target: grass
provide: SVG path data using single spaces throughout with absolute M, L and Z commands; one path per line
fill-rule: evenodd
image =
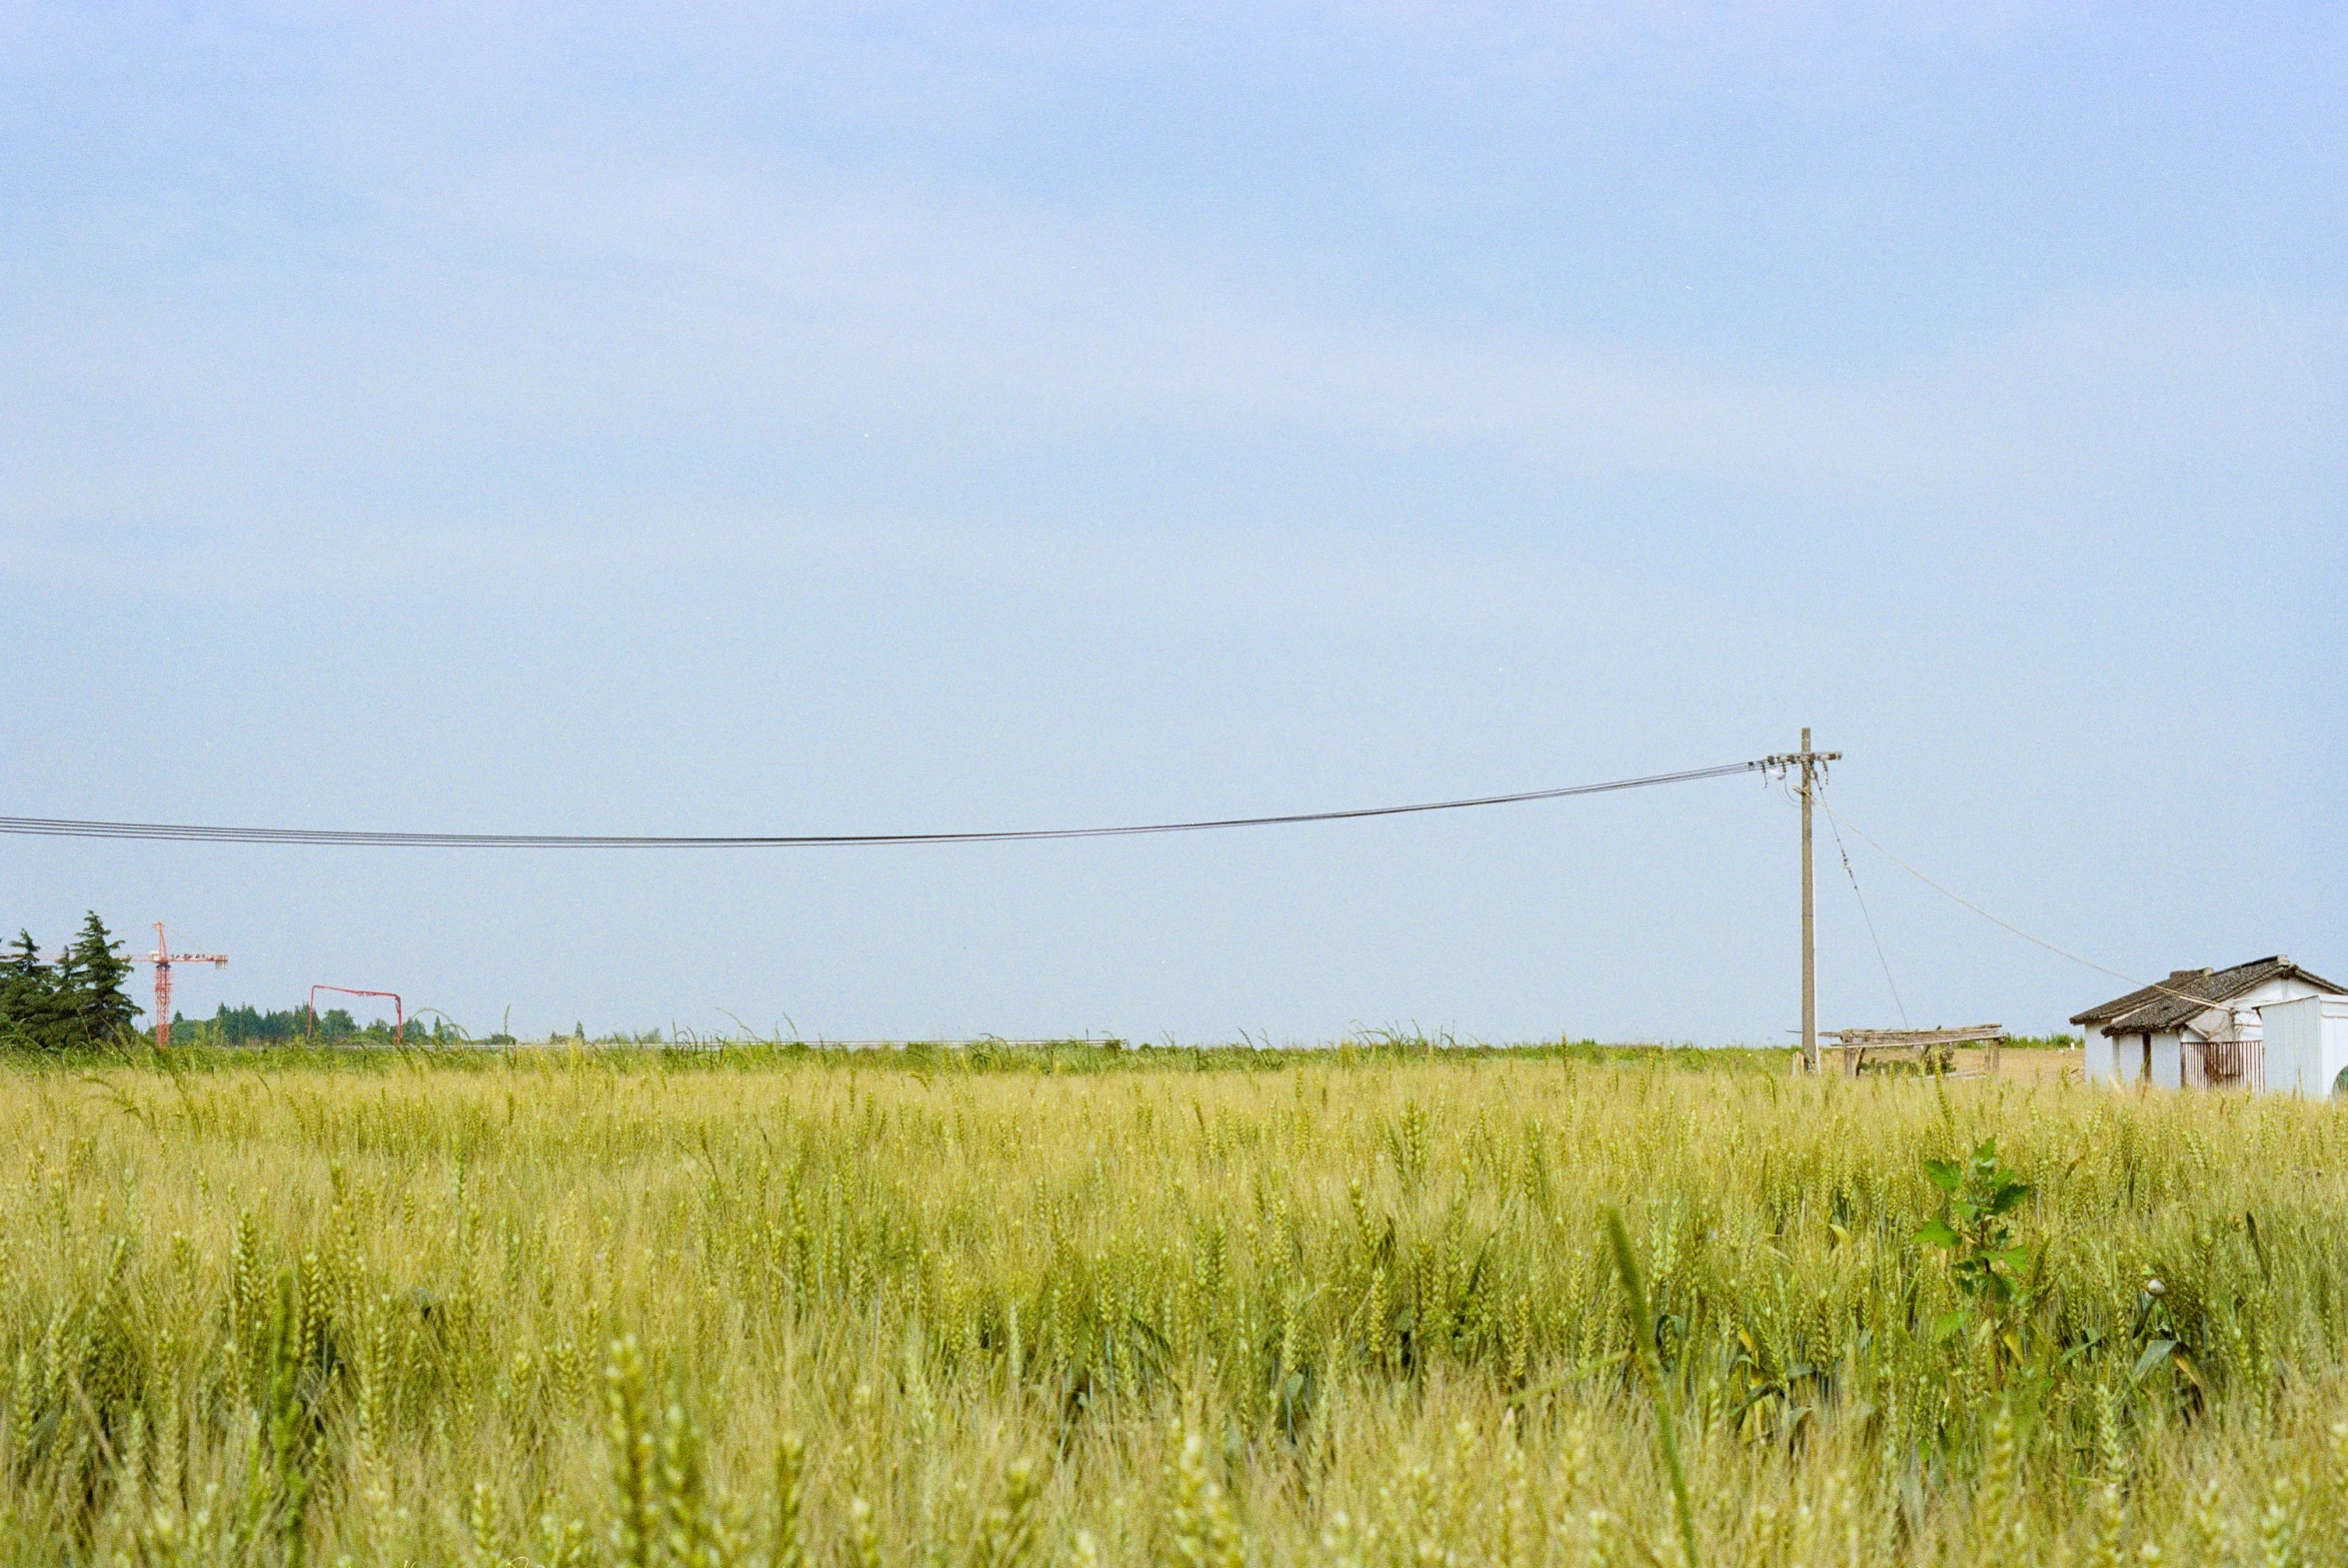
M 0 1072 L 13 1153 L 0 1192 L 0 1562 L 766 1564 L 771 1568 L 1012 1568 L 1016 1564 L 1392 1564 L 2348 1563 L 2348 1118 L 2296 1100 L 2113 1093 L 2057 1083 L 1788 1080 L 1782 1053 L 1429 1052 L 1397 1044 L 1305 1055 L 1059 1048 L 867 1053 L 555 1051 L 98 1063 Z M 1683 1537 L 1666 1451 L 1688 1495 Z

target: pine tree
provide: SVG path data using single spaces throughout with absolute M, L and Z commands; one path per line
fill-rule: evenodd
M 0 1049 L 42 1049 L 54 1004 L 53 978 L 49 966 L 41 960 L 38 947 L 28 930 L 21 933 L 7 948 L 5 957 L 0 959 Z
M 109 1045 L 129 1029 L 142 1010 L 123 992 L 122 983 L 134 966 L 117 951 L 122 944 L 113 938 L 94 911 L 88 913 L 81 931 L 58 965 L 56 988 L 60 1025 L 58 1042 L 51 1049 Z

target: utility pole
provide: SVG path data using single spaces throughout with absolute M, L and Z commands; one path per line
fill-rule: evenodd
M 1810 728 L 1802 729 L 1799 752 L 1766 760 L 1782 775 L 1799 771 L 1796 791 L 1800 814 L 1801 1057 L 1804 1071 L 1815 1074 L 1819 1069 L 1816 1023 L 1813 846 L 1813 801 L 1826 764 L 1839 760 L 1842 754 L 1813 752 Z
M 1800 874 L 1801 966 L 1801 1046 L 1805 1072 L 1815 1074 L 1819 1068 L 1816 1032 L 1813 843 L 1813 823 L 1814 764 L 1811 752 L 1811 731 L 1806 727 L 1801 731 L 1800 752 L 1801 781 L 1799 788 L 1801 869 Z

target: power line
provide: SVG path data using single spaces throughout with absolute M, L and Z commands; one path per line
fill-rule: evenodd
M 1125 836 L 1339 821 L 1558 799 L 1769 771 L 1779 760 L 1765 759 L 1589 784 L 1408 804 L 1282 814 L 1107 826 L 984 831 L 775 835 L 614 835 L 510 834 L 246 827 L 0 816 L 0 834 L 89 838 L 288 845 L 414 848 L 667 849 L 725 849 L 1023 842 Z
M 2031 933 L 1938 882 L 1905 860 L 1846 818 L 1840 816 L 1820 797 L 1819 803 L 1832 820 L 1838 821 L 1900 868 L 1929 887 L 2023 939 L 2070 960 L 2143 989 L 2152 990 L 2208 1008 L 2235 1011 L 2230 1005 L 2159 982 L 2148 982 Z
M 1876 952 L 1903 1026 L 1907 1025 L 1908 1019 L 1885 952 L 1858 883 L 1846 847 L 1841 840 L 1838 821 L 1832 811 L 1828 809 L 1830 829 L 1834 834 L 1838 851 Z M 1824 807 L 1823 789 L 1819 793 L 1819 804 Z

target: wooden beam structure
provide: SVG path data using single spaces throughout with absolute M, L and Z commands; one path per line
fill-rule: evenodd
M 1863 1068 L 1868 1051 L 1907 1053 L 1921 1070 L 1931 1070 L 1937 1061 L 1944 1068 L 1958 1045 L 1979 1044 L 1986 1046 L 1986 1073 L 1991 1077 L 1999 1074 L 2001 1046 L 2008 1036 L 2000 1023 L 1971 1026 L 1924 1029 L 1848 1029 L 1830 1032 L 1826 1035 L 1839 1043 L 1843 1076 L 1856 1077 Z

